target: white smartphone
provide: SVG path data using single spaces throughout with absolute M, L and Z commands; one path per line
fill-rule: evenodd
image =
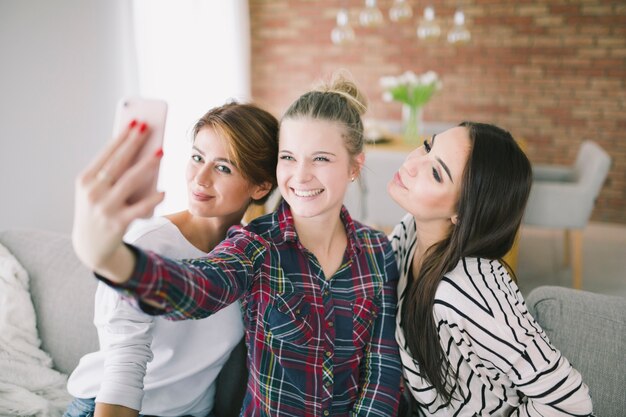
M 135 162 L 147 154 L 155 154 L 162 147 L 163 143 L 166 119 L 167 115 L 167 102 L 157 99 L 149 99 L 138 97 L 125 97 L 118 102 L 115 119 L 113 133 L 115 137 L 129 125 L 133 119 L 140 123 L 144 122 L 150 127 L 150 134 L 138 155 Z M 158 171 L 146 176 L 142 179 L 142 187 L 128 199 L 128 203 L 133 203 L 141 199 L 150 193 L 156 190 L 158 177 Z

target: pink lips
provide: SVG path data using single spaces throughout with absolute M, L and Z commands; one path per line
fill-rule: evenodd
M 398 170 L 398 172 L 396 172 L 393 178 L 393 181 L 400 186 L 406 189 L 407 188 L 404 183 L 403 183 L 401 178 Z
M 205 194 L 194 192 L 192 192 L 192 195 L 195 200 L 202 201 L 207 201 L 211 199 L 213 197 Z

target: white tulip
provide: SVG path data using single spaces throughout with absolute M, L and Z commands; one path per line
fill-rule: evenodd
M 419 83 L 419 79 L 417 75 L 414 72 L 410 71 L 406 71 L 402 76 L 405 81 L 405 83 L 410 85 Z
M 381 77 L 380 82 L 380 84 L 383 88 L 388 89 L 394 88 L 399 85 L 399 82 L 397 77 L 389 76 L 385 76 L 387 77 Z
M 436 73 L 433 71 L 429 71 L 427 72 L 421 76 L 421 83 L 427 85 L 434 83 L 438 81 L 438 77 Z

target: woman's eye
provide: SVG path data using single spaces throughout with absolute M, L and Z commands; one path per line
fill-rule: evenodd
M 431 151 L 431 147 L 427 140 L 424 140 L 423 144 L 427 153 L 429 153 Z
M 282 160 L 290 161 L 294 160 L 292 156 L 288 155 L 281 155 L 280 158 Z
M 328 161 L 330 160 L 326 157 L 320 156 L 316 157 L 315 156 L 314 161 L 318 162 L 317 161 L 329 162 Z
M 200 155 L 194 154 L 191 157 L 191 159 L 195 162 L 202 162 L 202 157 Z
M 441 183 L 442 181 L 441 177 L 436 169 L 434 167 L 432 168 L 433 176 L 437 182 Z
M 232 173 L 232 170 L 228 167 L 224 165 L 217 165 L 216 168 L 218 171 L 223 173 L 230 174 Z

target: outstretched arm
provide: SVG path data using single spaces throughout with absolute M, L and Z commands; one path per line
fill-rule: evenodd
M 122 238 L 130 223 L 137 218 L 150 216 L 155 208 L 163 199 L 163 193 L 153 191 L 138 201 L 129 203 L 127 199 L 143 186 L 142 177 L 157 170 L 162 152 L 145 157 L 136 163 L 132 163 L 146 141 L 149 128 L 144 123 L 130 125 L 98 155 L 96 159 L 78 176 L 75 186 L 75 209 L 72 239 L 75 252 L 79 258 L 85 265 L 114 282 L 124 282 L 129 278 L 135 266 L 135 259 L 132 252 L 123 244 Z

